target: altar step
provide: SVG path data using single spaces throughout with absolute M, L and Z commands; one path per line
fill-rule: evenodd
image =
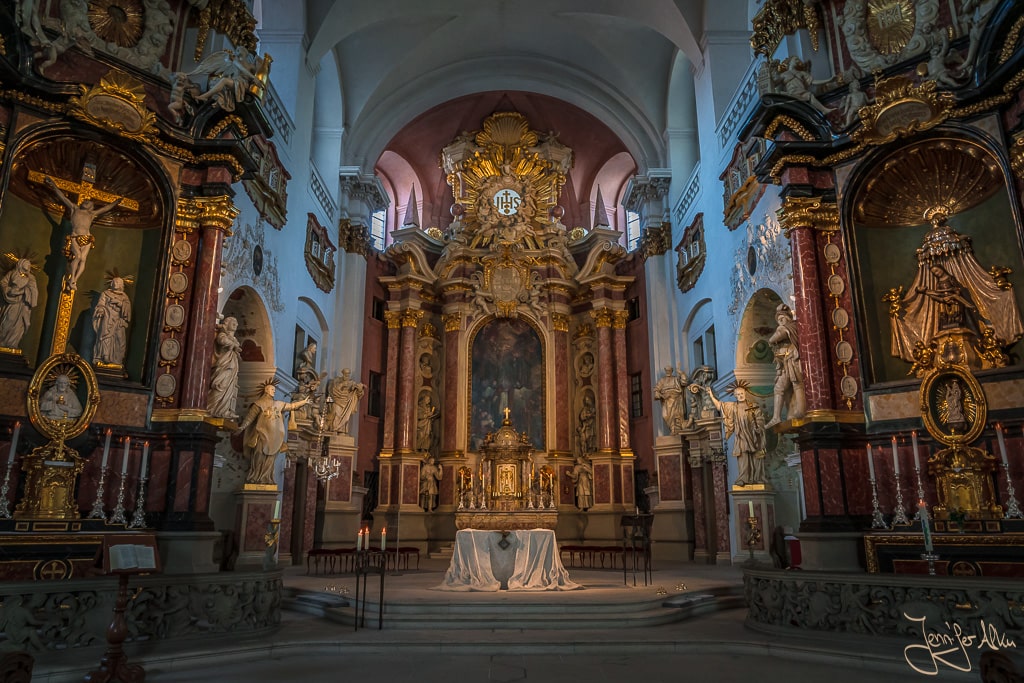
M 383 628 L 404 630 L 441 629 L 525 630 L 532 629 L 614 629 L 647 627 L 673 623 L 724 610 L 740 608 L 745 605 L 742 586 L 724 586 L 703 591 L 651 597 L 649 592 L 632 600 L 607 600 L 581 601 L 579 592 L 545 592 L 543 600 L 522 601 L 504 591 L 493 594 L 472 593 L 469 600 L 461 600 L 385 599 Z M 283 604 L 285 608 L 317 616 L 346 625 L 354 625 L 354 596 L 288 589 Z M 379 613 L 372 590 L 365 608 L 366 627 L 376 627 Z
M 454 544 L 448 544 L 428 553 L 427 558 L 432 559 L 450 561 L 454 552 Z

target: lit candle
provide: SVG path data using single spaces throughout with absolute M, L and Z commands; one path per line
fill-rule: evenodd
M 363 532 L 360 528 L 357 533 L 357 540 L 356 551 L 360 551 L 362 548 L 362 544 Z
M 128 461 L 130 450 L 130 444 L 131 438 L 126 436 L 124 442 L 124 449 L 122 461 L 121 466 L 121 473 L 122 477 L 126 474 Z
M 872 447 L 869 442 L 866 447 L 867 455 L 867 459 L 869 471 L 869 477 L 871 481 L 875 481 L 875 473 L 873 461 Z
M 386 547 L 386 540 L 387 536 L 386 531 L 386 526 L 382 527 L 381 534 L 381 551 L 384 552 Z
M 897 446 L 897 439 L 895 435 L 891 438 L 892 447 L 892 451 L 894 471 L 894 475 L 897 479 L 900 474 L 899 462 Z
M 919 453 L 916 429 L 911 432 L 912 439 L 913 453 L 915 465 L 915 469 L 919 471 L 920 470 Z
M 933 549 L 933 545 L 932 536 L 929 523 L 929 516 L 925 503 L 922 499 L 919 503 L 919 509 L 925 548 L 927 553 L 931 553 Z
M 9 451 L 8 463 L 9 467 L 14 462 L 19 438 L 21 425 L 20 421 L 16 421 L 12 435 L 12 438 Z
M 106 435 L 102 459 L 101 464 L 101 469 L 105 469 L 107 466 L 109 455 L 110 444 L 112 435 L 112 430 L 108 428 L 106 431 Z
M 752 518 L 755 516 L 754 513 L 754 507 L 752 501 L 748 501 L 748 516 Z
M 140 479 L 145 479 L 148 471 L 148 461 L 149 451 L 150 445 L 148 441 L 145 441 L 139 475 Z
M 996 433 L 1003 465 L 1008 469 L 1008 461 L 1004 438 L 1003 430 L 1001 424 L 997 422 L 996 427 Z
M 281 515 L 281 504 L 282 506 L 281 500 L 275 500 L 275 506 L 274 510 L 273 519 L 279 520 Z

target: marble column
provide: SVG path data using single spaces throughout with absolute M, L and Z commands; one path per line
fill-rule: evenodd
M 591 313 L 595 320 L 597 331 L 597 372 L 598 376 L 597 389 L 597 412 L 598 418 L 597 445 L 598 451 L 611 452 L 617 448 L 617 408 L 614 383 L 615 358 L 613 347 L 613 333 L 612 329 L 614 314 L 610 309 L 596 309 Z
M 552 318 L 553 326 L 555 377 L 555 415 L 564 417 L 557 418 L 555 438 L 555 454 L 572 454 L 572 443 L 571 436 L 574 430 L 571 416 L 569 387 L 573 385 L 573 371 L 569 354 L 569 342 L 568 338 L 569 324 L 567 315 L 554 314 Z
M 387 353 L 384 395 L 387 399 L 384 404 L 383 436 L 381 458 L 387 458 L 392 455 L 395 447 L 395 433 L 397 402 L 391 399 L 397 395 L 399 365 L 400 327 L 401 314 L 397 311 L 385 311 L 385 318 L 387 329 Z
M 442 429 L 441 450 L 442 456 L 461 456 L 462 454 L 458 447 L 458 432 L 457 425 L 459 410 L 459 388 L 458 373 L 459 355 L 458 350 L 462 321 L 461 312 L 443 314 L 444 334 L 444 356 L 442 414 Z
M 416 377 L 416 334 L 419 321 L 423 315 L 423 311 L 416 309 L 402 310 L 398 365 L 398 385 L 397 389 L 398 407 L 395 440 L 396 452 L 402 454 L 413 452 L 415 448 L 417 398 L 415 385 Z
M 224 239 L 229 233 L 238 210 L 227 195 L 210 197 L 196 197 L 190 200 L 199 211 L 200 242 L 191 287 L 193 295 L 189 312 L 188 331 L 189 337 L 181 382 L 180 405 L 181 409 L 205 409 L 210 379 L 210 370 L 217 317 L 218 292 Z
M 615 364 L 615 384 L 618 439 L 618 449 L 621 456 L 632 457 L 629 429 L 630 411 L 630 387 L 627 369 L 626 346 L 626 325 L 628 318 L 628 313 L 624 310 L 614 312 L 613 327 L 613 333 Z

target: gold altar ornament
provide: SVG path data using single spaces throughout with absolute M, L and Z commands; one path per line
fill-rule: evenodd
M 90 124 L 126 138 L 145 143 L 149 142 L 158 134 L 155 114 L 146 108 L 144 84 L 127 74 L 112 69 L 101 78 L 99 84 L 94 86 L 81 85 L 79 95 L 69 100 L 69 114 Z
M 27 400 L 29 417 L 36 430 L 49 439 L 48 443 L 35 449 L 24 458 L 21 467 L 25 477 L 24 497 L 16 507 L 14 517 L 18 519 L 78 519 L 80 515 L 75 496 L 77 478 L 84 467 L 84 461 L 75 450 L 66 445 L 66 440 L 85 432 L 100 402 L 98 384 L 91 367 L 78 354 L 64 353 L 51 355 L 37 369 L 30 383 Z
M 938 500 L 933 510 L 936 519 L 948 520 L 951 512 L 963 513 L 974 519 L 999 519 L 1002 515 L 1002 507 L 997 505 L 992 482 L 992 473 L 996 464 L 996 457 L 982 449 L 970 446 L 983 432 L 987 419 L 987 402 L 981 386 L 975 377 L 962 366 L 949 365 L 933 369 L 922 381 L 920 392 L 921 411 L 926 429 L 935 440 L 948 447 L 933 454 L 927 461 L 927 471 L 934 477 Z

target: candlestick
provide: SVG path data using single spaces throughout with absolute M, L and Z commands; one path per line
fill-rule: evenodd
M 117 502 L 115 507 L 109 520 L 109 524 L 118 524 L 127 525 L 127 520 L 125 515 L 124 500 L 126 477 L 127 451 L 126 453 L 123 462 L 118 491 Z
M 1007 491 L 1007 499 L 1006 511 L 1004 515 L 1004 519 L 1019 519 L 1024 518 L 1024 514 L 1021 510 L 1018 502 L 1015 496 L 1015 491 L 1010 475 L 1009 464 L 1004 460 L 1003 465 L 1006 479 Z
M 872 445 L 869 442 L 866 447 L 868 467 L 869 469 L 869 478 L 873 483 L 875 480 L 875 471 L 873 461 Z
M 382 527 L 381 534 L 381 552 L 384 552 L 386 548 L 386 540 L 387 538 L 386 527 Z
M 361 551 L 362 547 L 362 542 L 363 532 L 360 528 L 357 533 L 357 537 L 356 552 Z
M 893 458 L 894 474 L 897 479 L 899 478 L 900 472 L 898 453 L 897 446 L 897 439 L 895 435 L 891 438 L 892 448 L 892 454 Z
M 145 515 L 145 497 L 147 477 L 146 478 L 145 460 L 143 460 L 143 467 L 140 473 L 139 486 L 135 509 L 130 523 L 127 528 L 134 529 L 144 528 L 147 526 Z M 148 442 L 145 442 L 145 447 L 148 452 Z
M 875 479 L 872 477 L 870 481 L 871 484 L 873 509 L 872 518 L 872 529 L 887 529 L 888 527 L 879 506 L 876 483 Z
M 896 500 L 897 504 L 894 513 L 893 521 L 892 523 L 894 527 L 898 525 L 909 526 L 910 522 L 906 515 L 906 512 L 903 503 L 903 499 L 899 480 L 898 477 L 895 481 L 896 489 Z
M 1003 466 L 1008 468 L 1008 461 L 1003 432 L 1001 424 L 997 422 L 996 427 L 996 434 Z
M 92 509 L 89 515 L 89 519 L 100 519 L 106 522 L 106 517 L 104 509 L 104 493 L 105 481 L 109 469 L 106 465 L 104 461 L 101 465 L 96 494 Z
M 915 515 L 914 519 L 919 520 L 921 519 L 921 515 L 925 505 L 923 487 L 920 470 L 920 466 L 915 466 L 915 474 L 917 486 L 917 496 L 919 500 L 918 509 Z
M 130 446 L 131 438 L 126 435 L 124 442 L 124 449 L 122 461 L 121 466 L 121 474 L 123 478 L 127 471 L 128 460 L 130 453 Z
M 9 469 L 15 460 L 21 425 L 20 421 L 16 421 L 14 427 L 12 434 L 12 438 L 10 446 L 7 464 Z
M 918 443 L 916 429 L 911 432 L 913 452 L 915 467 L 919 472 L 920 467 Z
M 103 452 L 101 464 L 101 470 L 106 468 L 108 464 L 109 452 L 112 435 L 112 430 L 108 428 L 106 431 L 106 435 Z
M 12 466 L 12 462 L 8 461 L 6 465 L 4 478 L 2 486 L 0 489 L 0 519 L 11 519 L 11 514 L 9 508 L 8 498 L 9 490 L 9 479 Z
M 933 543 L 931 531 L 929 523 L 929 513 L 928 515 L 926 504 L 924 500 L 919 500 L 919 513 L 922 526 L 922 531 L 924 539 L 924 545 L 926 553 L 932 553 L 933 549 Z
M 147 475 L 148 471 L 148 462 L 150 445 L 148 441 L 144 441 L 144 446 L 141 465 L 140 466 L 140 473 L 139 475 L 141 479 L 145 479 Z

